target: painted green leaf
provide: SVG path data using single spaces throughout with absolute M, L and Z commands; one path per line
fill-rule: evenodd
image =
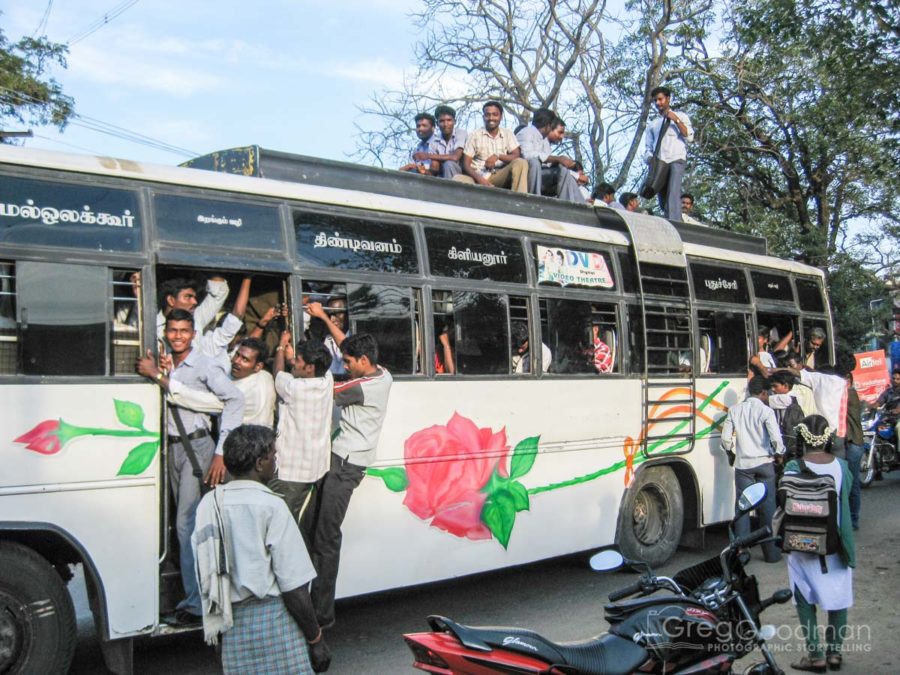
M 142 407 L 135 403 L 127 401 L 114 400 L 117 417 L 120 423 L 126 426 L 137 429 L 143 429 L 144 417 L 144 412 Z
M 142 473 L 149 467 L 155 456 L 159 446 L 159 441 L 149 441 L 138 445 L 131 450 L 120 467 L 117 475 L 138 475 Z
M 381 478 L 384 482 L 386 487 L 393 492 L 402 492 L 407 489 L 409 482 L 405 469 L 397 467 L 382 469 L 375 469 L 371 468 L 367 470 L 367 474 L 376 477 Z
M 524 439 L 518 443 L 514 450 L 511 461 L 510 474 L 510 478 L 520 478 L 530 471 L 534 463 L 538 449 L 539 436 Z
M 516 511 L 526 511 L 530 509 L 530 502 L 527 490 L 524 485 L 517 481 L 511 481 L 508 486 L 508 493 L 513 502 Z
M 482 520 L 497 540 L 504 548 L 508 548 L 508 543 L 515 523 L 516 509 L 512 499 L 507 493 L 501 492 L 493 495 L 485 504 L 482 511 Z
M 483 487 L 480 491 L 491 495 L 506 489 L 510 478 L 501 475 L 496 467 L 495 467 L 487 483 Z

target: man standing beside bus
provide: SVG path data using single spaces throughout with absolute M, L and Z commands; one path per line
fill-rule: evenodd
M 201 497 L 201 482 L 213 487 L 224 479 L 225 467 L 222 455 L 224 442 L 230 431 L 241 424 L 244 411 L 244 397 L 218 365 L 192 346 L 195 328 L 193 316 L 184 309 L 172 309 L 168 314 L 165 326 L 165 338 L 171 353 L 173 368 L 168 374 L 160 369 L 148 350 L 147 356 L 137 361 L 137 372 L 167 390 L 172 379 L 189 388 L 212 392 L 224 403 L 217 445 L 210 435 L 210 419 L 208 415 L 170 405 L 167 417 L 167 445 L 169 452 L 169 475 L 176 502 L 176 528 L 179 542 L 181 575 L 186 597 L 178 604 L 173 621 L 175 625 L 192 625 L 200 622 L 201 606 L 191 545 L 197 506 Z M 180 418 L 189 448 L 185 447 L 175 415 Z M 197 476 L 194 469 L 195 462 L 203 475 Z
M 326 629 L 335 623 L 334 602 L 342 539 L 341 527 L 353 492 L 363 479 L 366 468 L 373 462 L 385 415 L 392 379 L 390 373 L 378 364 L 378 348 L 374 337 L 366 333 L 346 337 L 340 346 L 346 370 L 353 379 L 336 384 L 334 388 L 334 405 L 340 407 L 339 431 L 333 441 L 329 471 L 315 486 L 314 500 L 304 512 L 301 524 L 317 574 L 311 593 L 319 624 Z

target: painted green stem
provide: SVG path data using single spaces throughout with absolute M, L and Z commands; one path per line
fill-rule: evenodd
M 627 466 L 627 460 L 623 459 L 609 466 L 587 475 L 544 486 L 528 489 L 527 494 L 531 495 L 589 482 L 603 476 L 621 470 Z M 698 412 L 703 410 L 720 392 L 729 382 L 724 380 L 712 393 L 705 398 L 697 408 Z M 715 421 L 708 427 L 695 434 L 695 439 L 703 438 L 715 429 L 719 428 L 724 421 L 724 417 Z M 667 454 L 678 450 L 688 445 L 689 440 L 683 440 L 656 454 Z M 665 438 L 661 439 L 647 450 L 651 450 L 666 442 L 669 435 L 677 433 L 688 423 L 682 422 Z M 633 461 L 633 467 L 645 461 L 650 458 L 645 454 L 641 456 L 636 456 Z
M 154 432 L 144 429 L 133 429 L 123 430 L 98 428 L 80 427 L 72 425 L 68 425 L 68 434 L 71 438 L 88 435 L 97 436 L 130 437 L 140 437 L 159 436 L 158 432 Z

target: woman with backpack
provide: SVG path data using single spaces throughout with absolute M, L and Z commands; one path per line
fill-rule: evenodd
M 852 479 L 847 463 L 831 454 L 834 431 L 822 415 L 809 415 L 796 428 L 800 459 L 791 460 L 785 467 L 784 478 L 779 488 L 779 512 L 776 519 L 784 512 L 784 523 L 780 529 L 784 534 L 783 548 L 788 552 L 788 574 L 799 618 L 804 631 L 808 654 L 790 666 L 797 670 L 822 673 L 827 669 L 840 670 L 842 662 L 841 647 L 847 624 L 847 610 L 852 604 L 852 569 L 855 565 L 855 551 L 849 501 Z M 802 552 L 798 550 L 814 543 L 800 535 L 791 538 L 791 508 L 788 502 L 803 503 L 804 480 L 823 485 L 836 498 L 824 520 L 831 521 L 822 527 L 819 553 Z M 823 643 L 816 618 L 817 607 L 826 611 L 828 620 Z M 784 493 L 792 482 L 799 488 L 787 500 Z M 813 510 L 811 506 L 795 510 L 799 512 Z M 821 546 L 829 540 L 827 550 Z M 837 513 L 831 514 L 835 505 Z

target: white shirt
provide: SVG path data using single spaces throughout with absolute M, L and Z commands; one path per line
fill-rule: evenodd
M 808 386 L 801 384 L 795 384 L 787 394 L 771 394 L 769 397 L 769 406 L 776 410 L 785 409 L 789 407 L 791 403 L 791 399 L 796 399 L 805 416 L 819 414 L 817 409 L 812 391 Z
M 278 597 L 282 594 L 308 584 L 316 574 L 298 527 L 283 499 L 262 484 L 251 480 L 236 480 L 224 485 L 223 512 L 226 545 L 230 567 L 231 601 L 235 603 L 251 598 Z M 214 493 L 208 493 L 198 506 L 197 519 L 198 524 L 211 522 Z M 203 534 L 202 528 L 198 527 L 191 538 L 196 551 Z
M 521 129 L 515 136 L 521 148 L 521 156 L 526 159 L 531 159 L 535 158 L 539 159 L 541 163 L 546 162 L 551 153 L 551 146 L 549 142 L 533 124 Z
M 242 422 L 246 424 L 254 424 L 274 428 L 275 388 L 272 376 L 265 369 L 246 377 L 232 381 L 236 388 L 243 393 L 245 404 Z M 217 414 L 223 412 L 224 404 L 220 399 L 210 392 L 191 388 L 176 380 L 170 378 L 167 400 L 177 406 L 198 412 Z
M 721 446 L 730 451 L 736 445 L 736 457 L 735 468 L 746 469 L 757 467 L 772 461 L 773 449 L 775 454 L 784 454 L 785 450 L 775 412 L 757 397 L 750 397 L 743 402 L 730 408 L 721 432 Z
M 811 388 L 819 414 L 826 418 L 830 427 L 834 430 L 838 437 L 844 437 L 846 433 L 846 406 L 847 388 L 845 379 L 837 375 L 801 370 L 800 375 L 801 382 Z
M 296 378 L 286 372 L 280 372 L 275 379 L 275 388 L 280 399 L 278 431 L 276 439 L 278 478 L 283 481 L 309 483 L 315 482 L 327 472 L 330 465 L 331 443 L 330 437 L 333 402 L 333 377 L 329 371 L 324 377 Z
M 511 358 L 513 372 L 519 374 L 531 372 L 530 367 L 530 357 L 528 351 L 523 354 L 513 354 Z M 542 343 L 541 348 L 541 367 L 543 373 L 547 373 L 552 361 L 552 353 L 550 349 L 546 344 Z
M 472 169 L 483 174 L 488 175 L 502 167 L 503 163 L 498 161 L 493 170 L 486 170 L 484 160 L 493 155 L 509 154 L 519 147 L 519 143 L 511 130 L 503 128 L 498 128 L 497 136 L 491 136 L 483 127 L 469 134 L 465 145 L 464 154 L 470 156 Z
M 683 112 L 673 111 L 687 128 L 687 136 L 683 136 L 675 123 L 670 121 L 660 147 L 659 158 L 664 162 L 669 163 L 680 160 L 686 160 L 687 153 L 686 144 L 693 141 L 694 135 L 689 116 Z M 655 119 L 648 125 L 645 135 L 645 160 L 649 163 L 654 154 L 659 132 L 666 118 L 658 114 Z

